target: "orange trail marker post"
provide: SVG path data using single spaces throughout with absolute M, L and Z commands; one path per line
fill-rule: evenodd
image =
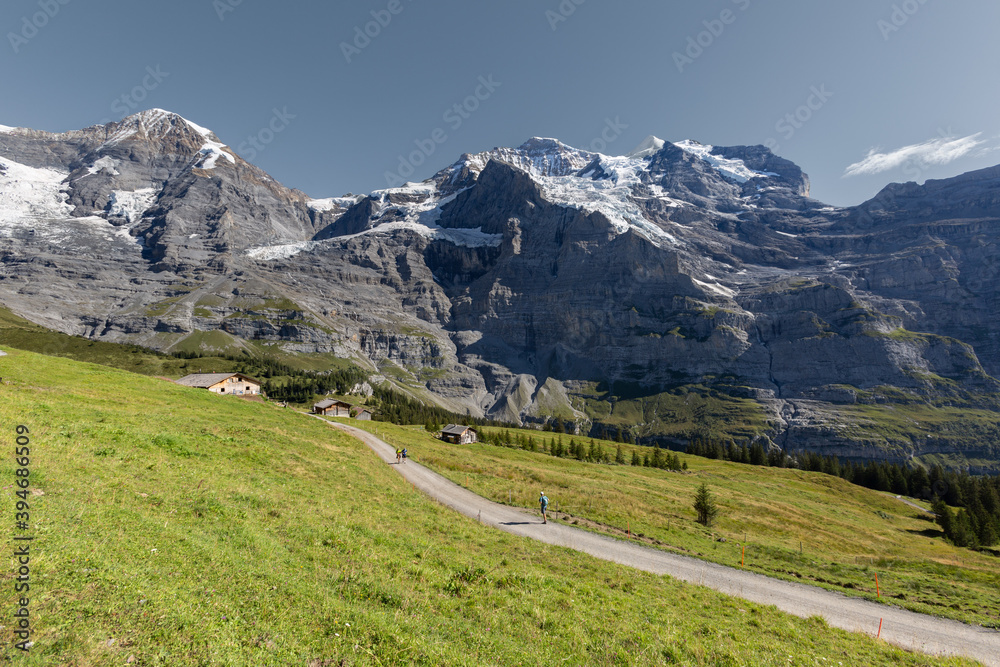
M 875 579 L 877 595 L 877 598 L 880 598 L 880 591 L 877 573 L 876 571 L 875 575 Z
M 743 545 L 742 548 L 741 563 L 741 567 L 744 567 L 745 561 L 745 545 Z
M 883 620 L 884 619 L 880 618 L 879 629 L 878 628 L 877 638 L 880 638 L 880 634 Z

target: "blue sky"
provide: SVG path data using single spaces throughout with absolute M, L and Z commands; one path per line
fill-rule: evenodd
M 1000 3 L 987 0 L 839 0 L 710 0 L 695 2 L 580 0 L 363 0 L 332 3 L 252 0 L 6 0 L 0 8 L 0 124 L 56 131 L 79 128 L 152 107 L 166 108 L 214 131 L 227 144 L 289 186 L 319 198 L 382 189 L 395 178 L 423 179 L 466 153 L 519 144 L 532 136 L 554 137 L 570 145 L 624 155 L 650 133 L 669 140 L 693 139 L 716 145 L 765 144 L 802 167 L 811 177 L 814 197 L 840 206 L 861 203 L 889 182 L 941 178 L 1000 163 L 1000 88 L 995 83 L 1000 54 Z

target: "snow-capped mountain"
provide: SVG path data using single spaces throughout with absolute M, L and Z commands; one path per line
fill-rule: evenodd
M 36 321 L 67 332 L 167 349 L 279 349 L 349 357 L 388 376 L 412 393 L 462 412 L 529 421 L 570 414 L 585 429 L 616 422 L 613 406 L 620 388 L 654 403 L 682 387 L 727 401 L 754 401 L 771 438 L 790 447 L 822 446 L 831 452 L 858 456 L 860 442 L 880 439 L 846 416 L 857 402 L 881 400 L 947 400 L 994 409 L 1000 364 L 995 256 L 1000 170 L 986 170 L 947 181 L 890 186 L 870 203 L 838 210 L 809 198 L 809 180 L 799 167 L 761 146 L 718 147 L 691 140 L 672 142 L 650 136 L 625 156 L 582 151 L 552 139 L 532 138 L 520 146 L 464 155 L 425 181 L 356 196 L 317 198 L 286 188 L 244 160 L 211 131 L 166 110 L 152 110 L 106 125 L 60 134 L 0 127 L 0 302 Z M 960 446 L 927 433 L 888 443 L 904 455 Z M 663 436 L 669 416 L 646 413 L 645 435 Z M 608 410 L 591 408 L 600 395 L 610 401 Z

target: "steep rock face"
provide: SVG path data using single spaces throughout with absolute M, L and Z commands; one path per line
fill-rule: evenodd
M 58 135 L 25 130 L 0 133 L 0 301 L 22 314 L 61 331 L 173 350 L 268 349 L 348 357 L 390 378 L 409 393 L 461 412 L 536 423 L 558 414 L 588 430 L 608 415 L 580 399 L 597 386 L 622 387 L 640 398 L 691 386 L 710 396 L 754 401 L 765 418 L 758 434 L 792 449 L 806 446 L 857 458 L 888 450 L 898 457 L 976 449 L 956 430 L 937 433 L 918 425 L 879 431 L 866 410 L 873 406 L 976 407 L 983 430 L 997 407 L 1000 343 L 997 299 L 1000 168 L 945 181 L 895 185 L 858 208 L 836 210 L 808 197 L 808 179 L 798 167 L 760 146 L 719 147 L 651 138 L 629 156 L 603 156 L 537 137 L 518 147 L 467 155 L 426 181 L 363 195 L 315 201 L 278 183 L 234 154 L 214 134 L 176 115 L 154 109 L 116 123 Z M 647 412 L 633 424 L 645 438 L 661 416 Z M 725 433 L 738 424 L 695 422 L 687 428 Z
M 240 159 L 210 131 L 163 110 L 150 110 L 111 124 L 63 134 L 18 131 L 0 134 L 0 150 L 16 156 L 23 164 L 66 171 L 65 183 L 66 203 L 73 207 L 72 217 L 96 216 L 127 229 L 132 236 L 141 240 L 144 257 L 162 270 L 189 271 L 208 265 L 232 266 L 231 255 L 257 245 L 283 240 L 306 240 L 313 235 L 324 214 L 310 210 L 306 195 L 283 187 L 260 170 Z
M 946 180 L 890 185 L 872 200 L 848 211 L 828 229 L 822 240 L 837 239 L 843 275 L 881 299 L 899 304 L 905 327 L 956 338 L 973 345 L 988 374 L 1000 377 L 1000 312 L 995 308 L 1000 267 L 997 253 L 1000 224 L 1000 168 L 993 167 Z

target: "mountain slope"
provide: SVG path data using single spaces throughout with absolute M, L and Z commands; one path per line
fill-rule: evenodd
M 983 460 L 1000 458 L 991 443 L 1000 419 L 977 421 L 973 438 L 945 436 L 916 422 L 901 429 L 866 410 L 880 404 L 977 407 L 992 415 L 998 406 L 995 264 L 995 169 L 929 184 L 896 186 L 861 207 L 837 209 L 808 198 L 809 180 L 799 168 L 762 147 L 723 147 L 650 138 L 628 156 L 615 157 L 577 150 L 553 139 L 533 138 L 521 146 L 465 155 L 430 179 L 361 196 L 315 200 L 282 186 L 232 153 L 214 134 L 175 115 L 155 109 L 107 126 L 56 135 L 17 129 L 0 133 L 0 253 L 2 302 L 33 321 L 68 332 L 167 349 L 274 349 L 349 357 L 423 398 L 457 411 L 535 422 L 559 416 L 595 433 L 627 425 L 642 437 L 681 443 L 694 436 L 765 438 L 787 448 L 811 447 L 850 457 L 890 453 L 897 459 L 937 453 Z M 703 416 L 683 431 L 668 427 L 672 416 L 659 408 L 683 390 L 756 405 L 732 423 Z
M 152 665 L 373 664 L 409 663 L 443 665 L 571 662 L 576 664 L 689 662 L 770 664 L 775 637 L 789 638 L 782 662 L 849 653 L 870 664 L 930 665 L 932 658 L 910 654 L 877 641 L 687 585 L 493 531 L 426 499 L 358 443 L 303 415 L 269 405 L 228 398 L 108 368 L 11 350 L 0 359 L 3 397 L 0 419 L 27 427 L 31 449 L 29 497 L 31 548 L 29 610 L 33 644 L 24 664 Z M 14 654 L 14 623 L 5 623 L 0 635 L 8 655 Z M 15 480 L 15 458 L 2 457 L 0 477 Z M 4 493 L 2 509 L 13 517 L 15 495 Z M 971 664 L 963 660 L 933 660 L 933 664 Z

